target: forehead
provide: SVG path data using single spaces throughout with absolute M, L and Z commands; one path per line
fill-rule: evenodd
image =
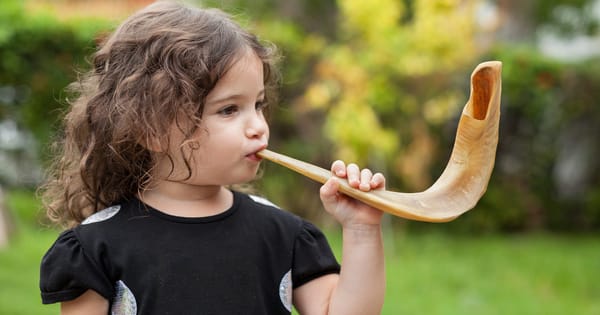
M 208 94 L 206 99 L 207 103 L 234 95 L 250 95 L 255 96 L 260 92 L 264 90 L 263 63 L 261 59 L 252 51 L 248 49 L 237 58 L 235 58 L 231 66 L 222 78 L 220 78 L 216 85 Z

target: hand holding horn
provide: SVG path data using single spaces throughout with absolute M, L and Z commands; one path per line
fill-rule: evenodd
M 501 61 L 489 61 L 478 64 L 471 76 L 471 95 L 463 110 L 458 126 L 454 145 L 449 161 L 444 171 L 431 187 L 422 192 L 410 193 L 397 192 L 386 190 L 377 190 L 366 192 L 350 187 L 346 181 L 340 180 L 340 191 L 345 194 L 383 211 L 399 217 L 413 220 L 431 222 L 448 222 L 474 207 L 486 190 L 494 166 L 499 127 L 501 90 Z M 332 175 L 330 171 L 319 167 L 269 150 L 264 150 L 258 153 L 261 157 L 283 166 L 321 183 L 325 183 Z

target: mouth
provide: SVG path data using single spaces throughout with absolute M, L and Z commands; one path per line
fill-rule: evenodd
M 251 153 L 246 155 L 246 158 L 256 162 L 259 162 L 263 159 L 257 153 L 265 149 L 268 146 L 265 144 L 263 145 L 262 145 L 257 149 Z

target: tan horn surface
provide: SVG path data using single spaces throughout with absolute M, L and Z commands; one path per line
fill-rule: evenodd
M 471 76 L 471 95 L 463 110 L 458 126 L 454 145 L 449 161 L 444 171 L 435 183 L 425 191 L 413 193 L 406 193 L 383 190 L 364 192 L 349 186 L 346 180 L 340 180 L 340 190 L 344 193 L 374 207 L 393 215 L 412 220 L 431 222 L 446 222 L 454 219 L 475 206 L 486 190 L 494 166 L 499 128 L 501 89 L 501 61 L 489 61 L 478 64 Z M 268 150 L 264 150 L 258 153 L 263 158 L 274 162 L 321 183 L 325 183 L 332 175 L 330 171 L 314 165 Z

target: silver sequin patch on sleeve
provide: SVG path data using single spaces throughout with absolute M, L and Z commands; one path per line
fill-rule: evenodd
M 97 212 L 93 214 L 84 220 L 81 224 L 89 224 L 104 221 L 109 219 L 117 214 L 121 208 L 120 205 L 115 205 L 117 206 L 112 206 Z
M 115 286 L 116 294 L 113 300 L 111 311 L 111 315 L 136 315 L 137 311 L 137 303 L 135 297 L 129 288 L 125 284 L 122 280 L 118 280 Z
M 279 289 L 279 293 L 280 299 L 284 307 L 290 312 L 292 311 L 292 279 L 291 270 L 289 270 L 283 277 L 280 283 Z
M 278 208 L 281 208 L 267 199 L 259 196 L 253 195 L 249 195 L 250 198 L 254 201 L 261 204 Z

